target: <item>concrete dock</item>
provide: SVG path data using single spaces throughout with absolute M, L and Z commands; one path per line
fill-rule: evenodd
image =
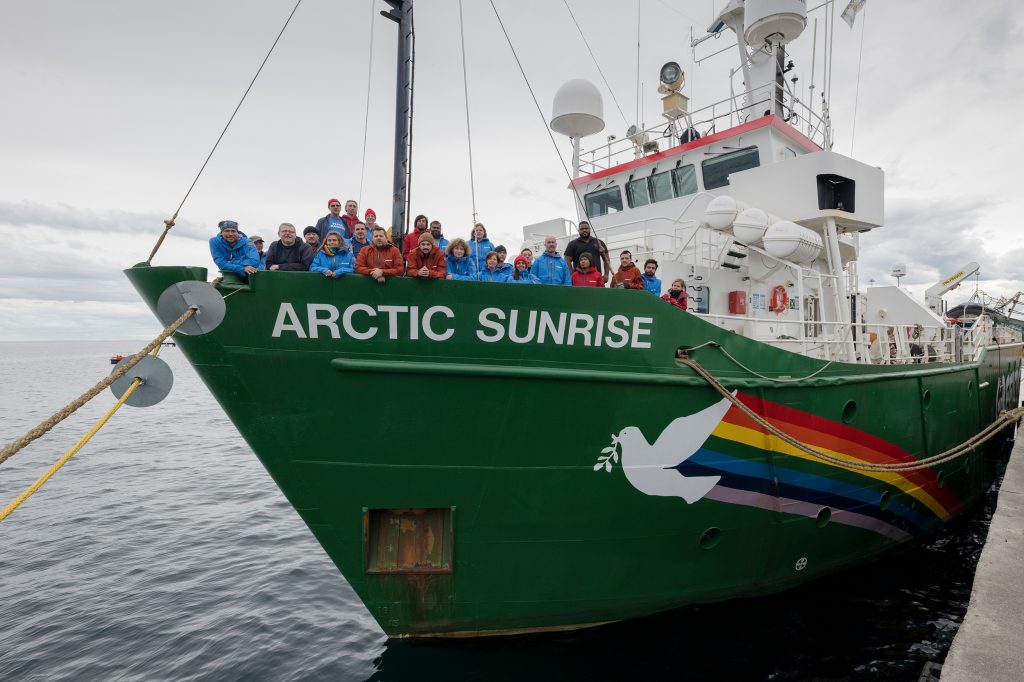
M 946 682 L 1006 681 L 1019 682 L 1024 679 L 1024 429 L 1021 429 L 1006 471 L 986 543 L 979 561 L 966 617 L 955 637 L 941 671 L 941 681 Z

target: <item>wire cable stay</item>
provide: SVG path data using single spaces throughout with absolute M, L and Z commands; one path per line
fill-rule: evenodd
M 294 6 L 256 72 L 235 108 L 202 165 L 171 218 L 164 220 L 165 228 L 155 245 L 146 261 L 147 265 L 151 263 L 170 230 L 174 225 L 180 211 L 184 205 L 230 126 L 245 100 L 252 89 L 256 81 L 302 2 L 302 0 L 297 0 Z
M 470 112 L 468 94 L 468 82 L 467 67 L 465 47 L 465 39 L 463 9 L 463 5 L 462 0 L 459 0 L 459 20 L 462 64 L 466 121 L 467 142 L 468 150 L 470 180 L 472 215 L 472 225 L 476 226 L 478 215 L 475 200 L 475 183 L 473 163 L 472 141 L 470 121 Z
M 851 138 L 850 155 L 852 158 L 855 136 L 859 93 L 864 42 L 864 36 L 866 29 L 866 16 L 867 12 L 865 4 L 861 19 L 861 36 L 858 60 L 854 105 L 853 110 L 851 130 Z
M 562 0 L 585 45 L 604 83 L 610 94 L 621 117 L 626 125 L 629 123 L 625 116 L 616 96 L 597 59 L 589 43 L 568 3 L 568 0 Z
M 376 13 L 375 0 L 370 0 L 369 4 L 370 8 L 370 22 L 369 43 L 368 52 L 369 56 L 367 72 L 367 79 L 366 100 L 364 112 L 364 128 L 362 144 L 361 166 L 359 192 L 357 196 L 359 205 L 363 205 L 363 191 L 364 185 L 369 113 L 372 79 L 373 56 L 375 19 Z

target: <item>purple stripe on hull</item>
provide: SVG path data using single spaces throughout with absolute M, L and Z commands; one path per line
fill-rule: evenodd
M 822 506 L 788 498 L 782 498 L 746 490 L 729 488 L 720 485 L 713 488 L 704 498 L 727 503 L 753 507 L 813 518 L 817 516 Z M 912 539 L 910 534 L 892 525 L 875 518 L 840 509 L 832 509 L 831 522 L 856 527 L 871 531 L 900 542 Z

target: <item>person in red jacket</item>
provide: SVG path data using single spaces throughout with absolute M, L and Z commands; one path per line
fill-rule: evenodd
M 402 253 L 403 257 L 408 258 L 410 252 L 414 251 L 417 247 L 419 242 L 419 235 L 428 231 L 428 218 L 421 214 L 416 217 L 414 221 L 414 231 L 406 235 L 403 240 Z
M 424 232 L 420 234 L 417 248 L 412 250 L 408 259 L 406 276 L 427 279 L 445 279 L 447 274 L 447 262 L 445 253 L 436 246 L 434 238 L 430 232 Z
M 587 287 L 604 287 L 604 276 L 593 267 L 593 257 L 589 252 L 585 252 L 577 256 L 578 267 L 572 274 L 572 286 Z
M 370 276 L 380 283 L 384 283 L 387 277 L 402 276 L 404 272 L 404 263 L 399 249 L 387 241 L 386 231 L 378 225 L 373 232 L 371 245 L 362 248 L 356 261 L 355 273 L 361 274 Z
M 620 269 L 615 273 L 612 284 L 613 288 L 639 289 L 644 289 L 641 270 L 634 265 L 630 251 L 622 251 L 620 255 Z
M 688 305 L 685 281 L 682 279 L 674 279 L 671 284 L 669 292 L 661 296 L 662 299 L 683 310 L 688 310 Z

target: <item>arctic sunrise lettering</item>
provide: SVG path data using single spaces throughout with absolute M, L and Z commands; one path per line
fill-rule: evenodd
M 457 325 L 456 315 L 451 308 L 439 304 L 422 310 L 417 306 L 352 304 L 342 309 L 330 304 L 307 304 L 304 317 L 290 303 L 282 302 L 271 335 L 276 339 L 289 332 L 301 339 L 333 338 L 340 339 L 343 335 L 353 340 L 388 339 L 446 341 L 455 336 Z M 474 332 L 477 339 L 490 344 L 506 340 L 516 344 L 548 344 L 573 346 L 646 349 L 651 347 L 650 335 L 653 318 L 571 312 L 552 313 L 548 311 L 490 308 L 481 310 L 475 322 Z

